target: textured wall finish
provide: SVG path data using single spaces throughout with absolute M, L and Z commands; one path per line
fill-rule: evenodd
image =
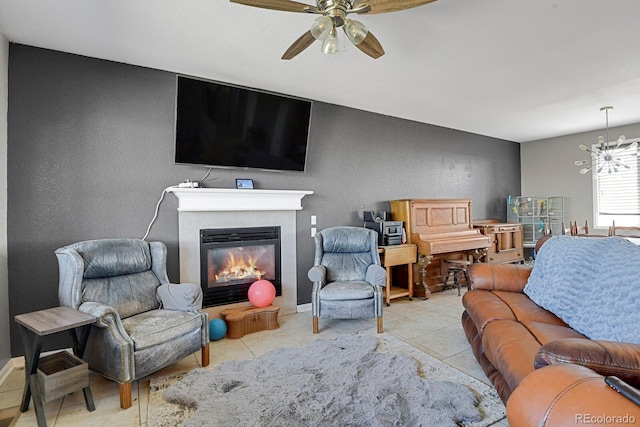
M 13 322 L 9 315 L 7 248 L 7 127 L 7 102 L 8 92 L 7 81 L 9 45 L 4 36 L 0 33 L 0 314 L 0 358 L 0 370 L 4 366 L 10 357 L 9 344 L 10 341 L 9 324 Z
M 108 237 L 143 237 L 163 188 L 188 179 L 200 180 L 207 169 L 173 164 L 175 74 L 14 44 L 10 46 L 9 80 L 8 165 L 9 282 L 10 316 L 57 305 L 58 272 L 54 249 L 76 241 Z M 473 198 L 473 218 L 505 218 L 505 196 L 520 193 L 519 144 L 317 102 L 313 106 L 306 173 L 283 173 L 214 169 L 205 185 L 209 187 L 235 188 L 235 178 L 254 178 L 257 188 L 313 190 L 302 202 L 304 210 L 297 212 L 297 271 L 298 305 L 310 302 L 311 285 L 305 274 L 313 263 L 313 241 L 310 235 L 310 215 L 317 215 L 318 229 L 339 225 L 362 225 L 362 210 L 389 210 L 388 200 L 402 198 Z M 168 272 L 171 280 L 179 281 L 178 226 L 177 200 L 169 195 L 164 200 L 148 240 L 160 240 L 168 244 Z M 17 330 L 11 329 L 11 354 L 22 354 Z M 49 348 L 61 345 L 60 340 L 46 343 Z

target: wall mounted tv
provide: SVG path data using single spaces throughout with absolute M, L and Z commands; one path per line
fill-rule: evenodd
M 251 168 L 278 171 L 304 171 L 307 151 L 311 109 L 311 101 L 215 82 L 177 76 L 175 151 L 175 163 L 233 168 Z

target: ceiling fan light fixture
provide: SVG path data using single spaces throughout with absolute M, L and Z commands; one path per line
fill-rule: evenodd
M 323 42 L 321 49 L 324 54 L 338 54 L 340 49 L 338 36 L 337 35 L 336 27 L 332 27 L 329 34 Z
M 314 38 L 318 40 L 326 40 L 330 33 L 333 27 L 332 19 L 327 16 L 322 16 L 313 21 L 311 26 L 310 31 Z
M 368 34 L 368 30 L 366 26 L 360 22 L 355 20 L 347 19 L 344 24 L 343 29 L 347 37 L 354 45 L 358 45 L 366 38 Z
M 399 11 L 413 8 L 434 2 L 437 0 L 315 0 L 315 6 L 296 0 L 229 0 L 232 2 L 254 7 L 278 11 L 318 14 L 322 16 L 312 23 L 311 28 L 292 43 L 282 56 L 282 60 L 290 60 L 309 47 L 316 40 L 322 40 L 322 52 L 328 54 L 335 54 L 349 46 L 346 42 L 340 46 L 336 31 L 337 27 L 342 27 L 348 39 L 363 53 L 374 59 L 378 59 L 385 54 L 384 49 L 373 33 L 369 32 L 365 26 L 359 22 L 347 19 L 349 14 L 378 14 Z

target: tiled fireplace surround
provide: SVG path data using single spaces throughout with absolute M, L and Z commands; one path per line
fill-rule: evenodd
M 302 209 L 301 201 L 304 196 L 314 192 L 308 191 L 286 190 L 262 190 L 202 188 L 175 188 L 170 190 L 178 198 L 179 226 L 180 282 L 200 284 L 200 241 L 199 234 L 201 229 L 276 226 L 281 227 L 281 270 L 282 296 L 276 298 L 273 304 L 280 307 L 280 315 L 296 313 L 297 305 L 296 236 L 296 211 Z M 249 301 L 235 304 L 205 308 L 211 318 L 219 317 L 219 312 L 226 308 L 248 306 Z

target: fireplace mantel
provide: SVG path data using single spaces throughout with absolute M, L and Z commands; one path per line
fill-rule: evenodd
M 166 190 L 173 193 L 178 199 L 178 211 L 183 212 L 241 211 L 269 211 L 302 210 L 301 200 L 306 195 L 313 194 L 313 191 L 297 190 L 279 190 L 245 189 L 205 188 L 173 188 Z

